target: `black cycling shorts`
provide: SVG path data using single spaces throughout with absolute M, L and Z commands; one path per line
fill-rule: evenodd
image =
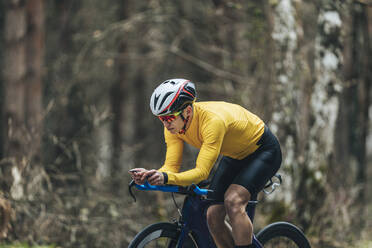
M 212 179 L 210 187 L 215 193 L 210 194 L 212 198 L 218 201 L 224 201 L 224 195 L 228 188 L 232 184 L 237 184 L 246 188 L 254 198 L 263 188 L 266 184 L 276 173 L 280 168 L 282 157 L 280 146 L 278 141 L 266 125 L 264 132 L 257 144 L 259 147 L 256 151 L 245 158 L 241 160 L 234 159 L 229 157 L 223 156 Z

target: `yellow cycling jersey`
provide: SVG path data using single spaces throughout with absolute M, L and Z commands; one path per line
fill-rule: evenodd
M 193 104 L 193 115 L 190 125 L 185 134 L 172 134 L 164 127 L 164 135 L 167 148 L 165 163 L 159 170 L 168 174 L 168 184 L 183 185 L 189 185 L 207 179 L 212 168 L 217 159 L 220 154 L 236 159 L 240 160 L 244 158 L 255 151 L 258 147 L 257 143 L 264 132 L 264 123 L 260 118 L 239 105 L 225 102 L 213 101 L 209 102 L 197 102 Z M 183 149 L 184 141 L 200 150 L 196 162 L 195 168 L 184 172 L 179 172 L 182 160 Z

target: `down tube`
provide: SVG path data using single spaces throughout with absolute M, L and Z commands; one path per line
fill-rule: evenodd
M 206 218 L 206 214 L 207 208 L 211 205 L 209 201 L 202 200 L 197 197 L 188 197 L 185 199 L 184 206 L 182 212 L 184 222 L 186 230 L 190 230 L 195 237 L 199 247 L 202 248 L 217 248 L 213 241 L 213 239 L 210 234 L 208 228 Z

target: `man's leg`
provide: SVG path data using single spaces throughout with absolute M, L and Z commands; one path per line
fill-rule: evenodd
M 236 246 L 247 246 L 252 243 L 253 231 L 253 225 L 251 221 L 246 212 L 246 207 L 251 197 L 251 195 L 247 189 L 240 185 L 231 184 L 225 194 L 225 199 L 224 203 L 226 210 L 227 214 L 229 217 L 232 228 L 232 235 Z
M 225 206 L 223 205 L 213 205 L 208 208 L 207 212 L 207 216 L 208 226 L 214 240 L 218 248 L 233 248 L 234 246 L 234 242 L 231 233 L 231 229 L 225 221 L 226 212 L 225 210 Z

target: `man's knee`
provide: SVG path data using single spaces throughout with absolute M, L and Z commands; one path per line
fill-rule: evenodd
M 236 214 L 240 214 L 245 212 L 245 208 L 249 201 L 251 196 L 248 190 L 243 187 L 243 186 L 235 184 L 231 184 L 233 185 L 230 185 L 224 196 L 224 203 L 226 210 L 227 213 L 230 218 L 234 217 Z
M 245 198 L 240 197 L 239 194 L 233 193 L 232 193 L 225 196 L 224 204 L 225 204 L 226 211 L 229 217 L 232 218 L 237 215 L 244 213 L 245 211 L 246 206 L 248 202 Z
M 223 223 L 225 219 L 226 213 L 223 205 L 213 205 L 209 207 L 207 211 L 207 218 L 208 226 L 213 229 L 217 227 Z
M 227 213 L 230 218 L 234 216 L 238 213 L 241 212 L 242 207 L 240 203 L 236 200 L 232 198 L 229 198 L 225 199 L 225 206 Z

